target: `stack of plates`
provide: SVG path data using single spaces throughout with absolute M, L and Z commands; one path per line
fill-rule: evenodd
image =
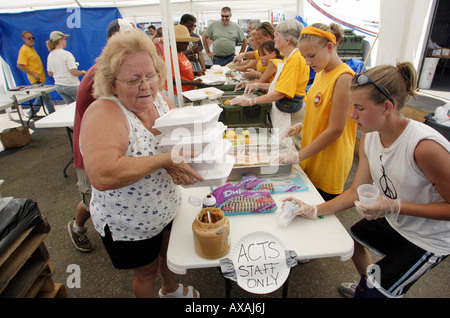
M 206 181 L 199 182 L 189 187 L 210 186 L 220 186 L 226 183 L 226 181 L 233 167 L 235 161 L 234 157 L 227 155 L 232 143 L 223 139 L 223 133 L 227 128 L 223 123 L 218 121 L 222 108 L 215 104 L 208 104 L 199 106 L 191 106 L 174 109 L 157 119 L 153 128 L 160 130 L 163 135 L 160 144 L 166 151 L 173 151 L 178 154 L 181 149 L 183 152 L 185 161 L 189 163 Z M 195 155 L 193 158 L 185 155 L 191 152 Z

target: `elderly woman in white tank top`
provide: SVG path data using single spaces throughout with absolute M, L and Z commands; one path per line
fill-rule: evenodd
M 97 60 L 97 68 L 94 85 L 94 97 L 98 99 L 90 105 L 83 118 L 80 133 L 80 145 L 86 172 L 92 184 L 92 197 L 90 207 L 93 223 L 100 235 L 113 264 L 117 269 L 133 269 L 133 290 L 136 297 L 154 297 L 154 283 L 159 270 L 163 278 L 158 297 L 199 297 L 199 293 L 192 288 L 175 283 L 175 276 L 167 267 L 166 252 L 168 236 L 168 230 L 181 202 L 181 191 L 179 185 L 189 185 L 204 179 L 185 162 L 174 162 L 170 152 L 164 153 L 159 145 L 159 131 L 153 128 L 156 119 L 176 106 L 159 90 L 166 79 L 166 70 L 164 62 L 157 54 L 155 45 L 143 31 L 135 29 L 130 31 L 120 31 L 110 38 L 102 54 Z

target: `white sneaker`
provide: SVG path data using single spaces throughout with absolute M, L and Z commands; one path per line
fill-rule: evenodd
M 357 288 L 357 283 L 343 283 L 339 286 L 339 290 L 345 297 L 350 298 L 354 298 L 355 294 L 356 286 Z

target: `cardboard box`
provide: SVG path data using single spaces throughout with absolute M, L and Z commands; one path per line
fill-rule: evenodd
M 5 149 L 22 147 L 30 143 L 31 137 L 28 127 L 19 126 L 21 127 L 10 128 L 3 130 L 0 134 L 0 139 Z
M 450 49 L 448 48 L 440 48 L 438 49 L 428 49 L 427 52 L 426 56 L 428 57 L 445 58 L 450 59 Z
M 450 58 L 450 49 L 448 48 L 442 48 L 441 51 L 440 57 L 443 58 Z
M 426 56 L 429 57 L 435 57 L 439 58 L 441 54 L 441 49 L 428 49 L 427 52 Z

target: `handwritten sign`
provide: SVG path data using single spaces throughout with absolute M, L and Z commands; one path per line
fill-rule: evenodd
M 270 233 L 262 232 L 253 232 L 243 237 L 233 248 L 230 254 L 237 276 L 237 282 L 240 287 L 249 292 L 257 294 L 265 294 L 275 291 L 283 285 L 289 275 L 290 269 L 286 263 L 285 248 L 281 241 Z

